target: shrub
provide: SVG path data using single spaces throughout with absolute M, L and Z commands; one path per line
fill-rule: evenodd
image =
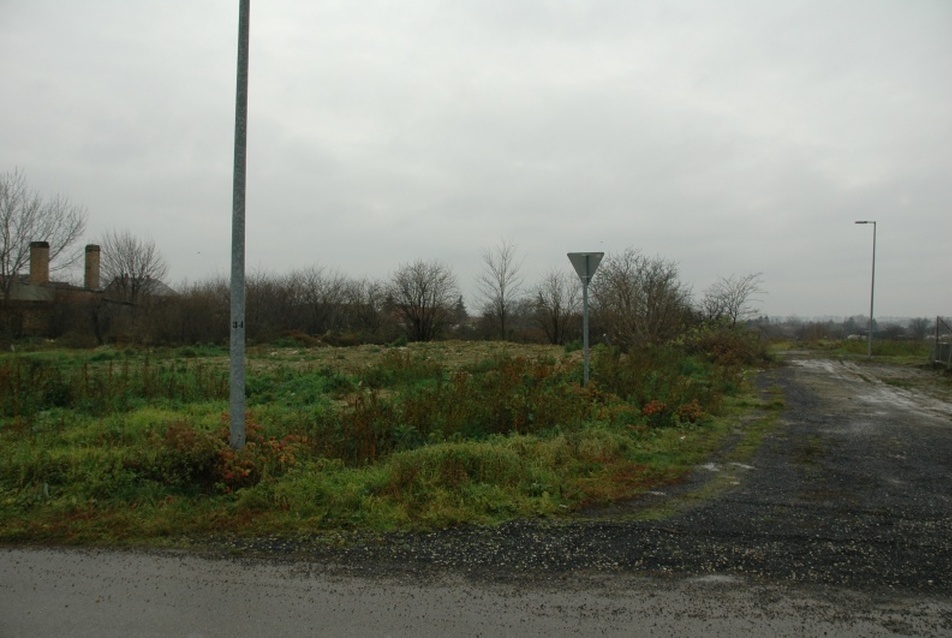
M 183 489 L 195 488 L 208 490 L 214 486 L 218 478 L 219 457 L 225 446 L 224 442 L 210 433 L 197 430 L 184 421 L 180 420 L 172 423 L 166 428 L 158 454 L 154 460 L 154 464 L 146 466 L 146 474 L 149 478 L 173 487 Z
M 199 429 L 183 420 L 177 420 L 167 426 L 154 454 L 131 460 L 126 467 L 137 472 L 141 477 L 161 483 L 177 490 L 229 493 L 243 488 L 250 487 L 267 478 L 281 475 L 295 465 L 298 455 L 307 445 L 306 437 L 296 435 L 289 435 L 279 438 L 263 435 L 260 425 L 246 416 L 246 445 L 238 451 L 229 446 L 230 435 L 227 414 L 221 418 L 226 423 L 216 432 Z
M 758 333 L 738 327 L 733 328 L 719 324 L 714 324 L 692 329 L 680 340 L 688 354 L 699 354 L 717 365 L 728 366 L 753 365 L 767 361 L 769 358 L 765 344 Z
M 667 405 L 663 402 L 655 399 L 648 402 L 642 409 L 642 415 L 646 418 L 649 425 L 653 427 L 657 427 L 666 426 L 671 424 L 671 413 Z
M 702 420 L 706 416 L 703 409 L 696 399 L 693 399 L 687 403 L 680 405 L 675 411 L 675 415 L 680 423 L 696 423 Z
M 698 411 L 685 408 L 684 414 L 692 417 L 697 413 L 716 413 L 720 406 L 720 395 L 734 388 L 738 371 L 718 366 L 676 346 L 656 346 L 622 353 L 617 350 L 601 348 L 595 350 L 592 379 L 599 389 L 624 401 L 640 407 L 643 416 L 654 426 L 673 424 L 673 419 L 678 413 L 674 406 L 697 405 Z

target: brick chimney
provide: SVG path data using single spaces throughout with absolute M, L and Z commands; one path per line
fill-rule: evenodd
M 86 289 L 97 290 L 100 285 L 100 246 L 91 244 L 85 247 L 85 262 L 84 285 Z
M 30 285 L 45 285 L 49 283 L 49 243 L 45 241 L 35 241 L 30 243 L 30 272 L 28 280 Z

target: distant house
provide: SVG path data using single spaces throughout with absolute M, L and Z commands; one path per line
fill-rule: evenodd
M 92 304 L 101 299 L 102 292 L 99 288 L 100 268 L 100 247 L 96 245 L 87 245 L 85 252 L 84 285 L 79 286 L 63 282 L 49 281 L 49 242 L 35 241 L 30 244 L 30 270 L 28 275 L 15 275 L 10 287 L 8 296 L 0 307 L 0 332 L 10 337 L 31 336 L 48 336 L 54 329 L 57 309 L 77 304 Z
M 84 286 L 77 286 L 63 282 L 51 282 L 49 278 L 49 242 L 37 241 L 30 244 L 30 271 L 28 275 L 16 275 L 11 287 L 8 301 L 53 301 L 62 297 L 64 293 L 74 296 L 92 293 L 99 291 L 100 267 L 100 247 L 96 245 L 87 245 L 85 251 Z
M 175 291 L 159 280 L 122 277 L 115 278 L 105 288 L 101 287 L 101 248 L 97 245 L 87 245 L 85 249 L 84 276 L 83 285 L 79 286 L 63 282 L 49 281 L 49 242 L 35 241 L 30 244 L 30 270 L 28 275 L 17 275 L 11 284 L 8 297 L 0 306 L 0 335 L 8 337 L 39 336 L 53 337 L 68 331 L 92 332 L 101 341 L 104 319 L 121 311 L 119 307 L 133 305 L 144 297 L 166 297 L 176 295 Z M 115 308 L 117 312 L 109 311 L 109 307 Z
M 149 277 L 134 277 L 127 275 L 120 275 L 112 280 L 103 291 L 105 298 L 111 301 L 128 304 L 133 303 L 144 297 L 168 297 L 177 296 L 177 292 L 160 280 Z

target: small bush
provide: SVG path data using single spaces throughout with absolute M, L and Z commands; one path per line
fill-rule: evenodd
M 214 486 L 218 478 L 219 458 L 224 449 L 224 442 L 210 433 L 197 430 L 184 421 L 175 421 L 166 428 L 158 453 L 154 460 L 154 465 L 145 467 L 147 477 L 175 488 L 186 489 L 195 488 L 209 490 Z
M 290 435 L 279 438 L 262 434 L 260 426 L 253 420 L 246 418 L 246 444 L 241 450 L 234 450 L 229 445 L 230 432 L 227 423 L 216 432 L 197 427 L 184 420 L 176 420 L 166 427 L 161 439 L 153 438 L 154 450 L 129 459 L 124 467 L 141 478 L 162 484 L 181 492 L 229 493 L 244 488 L 253 486 L 265 478 L 279 476 L 295 465 L 298 456 L 307 445 L 307 440 L 302 436 Z M 221 420 L 227 421 L 227 414 Z
M 307 446 L 307 438 L 297 435 L 287 435 L 281 438 L 267 437 L 262 434 L 261 429 L 255 422 L 246 418 L 245 431 L 247 444 L 237 451 L 226 445 L 219 449 L 216 461 L 216 486 L 218 490 L 227 493 L 243 488 L 250 487 L 267 478 L 280 476 L 296 464 L 298 456 Z M 227 441 L 230 437 L 229 427 L 223 427 L 219 434 L 220 440 Z M 227 421 L 227 414 L 222 420 Z
M 424 494 L 434 487 L 443 486 L 454 489 L 469 483 L 488 483 L 511 486 L 520 484 L 527 476 L 527 467 L 518 455 L 506 448 L 485 443 L 446 443 L 396 455 L 389 461 L 390 489 L 403 493 Z
M 767 361 L 769 357 L 766 345 L 758 333 L 740 328 L 734 328 L 718 325 L 700 327 L 688 332 L 681 340 L 688 354 L 700 354 L 710 361 L 721 366 L 755 365 Z
M 642 414 L 646 419 L 650 427 L 660 427 L 667 426 L 672 424 L 672 414 L 667 405 L 663 402 L 655 399 L 648 402 L 642 409 Z
M 681 415 L 696 422 L 704 415 L 717 413 L 720 408 L 722 394 L 738 391 L 740 369 L 733 366 L 723 366 L 707 360 L 698 354 L 687 354 L 678 346 L 655 346 L 624 353 L 610 349 L 596 349 L 594 358 L 592 379 L 599 389 L 639 408 L 646 422 L 653 427 L 672 426 Z M 677 406 L 689 406 L 682 409 Z

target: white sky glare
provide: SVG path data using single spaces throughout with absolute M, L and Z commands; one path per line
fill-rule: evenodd
M 842 316 L 868 313 L 872 228 L 853 221 L 877 219 L 876 316 L 952 316 L 952 2 L 937 0 L 706 1 L 550 0 L 251 1 L 246 251 L 248 268 L 282 274 L 313 265 L 384 280 L 403 262 L 437 259 L 452 267 L 475 311 L 474 280 L 482 267 L 481 252 L 507 240 L 517 244 L 529 285 L 552 267 L 572 272 L 566 252 L 633 248 L 677 262 L 683 279 L 699 296 L 717 277 L 762 272 L 765 292 L 760 309 L 772 317 Z M 169 263 L 172 285 L 226 275 L 229 269 L 238 1 L 0 0 L 0 172 L 21 168 L 31 186 L 49 195 L 64 194 L 89 209 L 88 244 L 113 227 L 154 239 Z

